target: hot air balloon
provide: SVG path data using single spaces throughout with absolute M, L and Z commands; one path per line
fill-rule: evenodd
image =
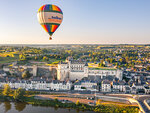
M 44 29 L 50 36 L 50 38 L 48 39 L 52 40 L 52 36 L 54 32 L 55 32 L 62 22 L 63 18 L 63 13 L 61 9 L 57 6 L 56 5 L 46 4 L 48 5 L 43 5 L 43 6 L 39 8 L 37 16 L 38 16 L 38 20 L 41 25 Z

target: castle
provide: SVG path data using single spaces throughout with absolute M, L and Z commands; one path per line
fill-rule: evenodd
M 64 81 L 69 79 L 69 80 L 73 81 L 78 79 L 79 80 L 80 80 L 85 77 L 93 76 L 100 77 L 102 79 L 103 79 L 108 76 L 113 76 L 111 77 L 118 78 L 120 80 L 122 80 L 123 76 L 123 74 L 122 70 L 121 70 L 114 68 L 108 68 L 92 67 L 88 66 L 88 63 L 86 63 L 82 61 L 78 60 L 74 60 L 72 57 L 68 57 L 65 62 L 61 62 L 58 64 L 57 73 L 57 79 L 61 81 Z

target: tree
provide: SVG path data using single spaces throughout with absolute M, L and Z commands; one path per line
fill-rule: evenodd
M 56 96 L 54 100 L 56 102 L 58 102 L 58 98 Z
M 24 90 L 20 88 L 19 88 L 15 90 L 13 96 L 13 97 L 15 100 L 19 100 L 23 98 L 25 94 L 25 90 Z
M 104 66 L 103 62 L 100 62 L 98 65 L 98 67 L 104 67 L 105 65 Z
M 79 105 L 80 103 L 78 99 L 76 102 L 76 105 Z
M 111 57 L 110 62 L 111 63 L 113 63 L 113 59 Z
M 86 107 L 83 103 L 82 105 L 82 109 L 86 109 Z
M 11 94 L 11 89 L 9 85 L 7 84 L 4 85 L 3 95 L 5 96 L 9 96 L 10 92 Z
M 118 66 L 118 62 L 117 63 L 116 61 L 115 66 Z
M 30 71 L 26 71 L 22 74 L 22 78 L 30 78 L 31 76 L 32 75 L 28 72 Z
M 150 66 L 147 66 L 146 70 L 149 71 L 150 71 Z
M 36 56 L 33 58 L 36 60 L 39 58 Z
M 48 61 L 48 57 L 44 56 L 43 59 L 44 61 Z
M 19 55 L 20 60 L 26 60 L 26 55 L 22 54 Z
M 99 98 L 96 102 L 96 106 L 100 105 L 101 101 Z
M 119 60 L 122 64 L 123 60 L 121 57 Z
M 100 63 L 97 65 L 100 67 L 104 67 L 105 66 L 103 62 L 104 62 L 104 59 L 100 60 Z
M 95 57 L 95 62 L 98 61 L 98 57 Z

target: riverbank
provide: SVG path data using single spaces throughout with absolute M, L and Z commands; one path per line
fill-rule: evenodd
M 26 96 L 20 101 L 25 102 L 28 104 L 30 104 L 34 106 L 41 106 L 52 107 L 59 108 L 74 109 L 84 111 L 92 111 L 102 113 L 125 113 L 123 112 L 132 113 L 138 113 L 139 110 L 138 107 L 131 106 L 117 105 L 110 104 L 104 105 L 105 104 L 100 104 L 96 106 L 92 106 L 85 104 L 77 102 L 79 103 L 63 103 L 56 98 L 52 100 L 47 100 L 35 99 L 34 96 Z M 12 96 L 0 96 L 0 101 L 2 102 L 7 101 L 16 102 L 16 100 L 14 100 Z
M 61 101 L 66 100 L 70 101 L 74 103 L 76 103 L 77 100 L 79 100 L 79 102 L 85 104 L 93 103 L 96 101 L 93 99 L 87 99 L 87 98 L 74 95 L 70 95 L 64 94 L 65 95 L 59 94 L 54 94 L 56 95 L 52 94 L 54 95 L 46 94 L 40 94 L 35 96 L 43 99 L 55 99 L 56 98 Z M 106 105 L 111 105 L 109 104 L 116 105 L 130 106 L 134 106 L 138 107 L 138 105 L 135 105 L 134 103 L 134 105 L 130 103 L 125 103 L 117 102 L 107 101 L 101 100 L 101 102 L 99 103 Z

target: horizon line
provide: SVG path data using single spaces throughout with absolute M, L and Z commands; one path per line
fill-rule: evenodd
M 135 44 L 129 43 L 123 44 L 119 43 L 121 44 L 91 44 L 85 43 L 79 44 L 81 43 L 77 44 L 72 44 L 74 43 L 70 44 L 28 44 L 24 43 L 26 44 L 0 44 L 1 45 L 150 45 L 150 43 L 148 44 L 142 44 L 144 43 L 139 44 Z

